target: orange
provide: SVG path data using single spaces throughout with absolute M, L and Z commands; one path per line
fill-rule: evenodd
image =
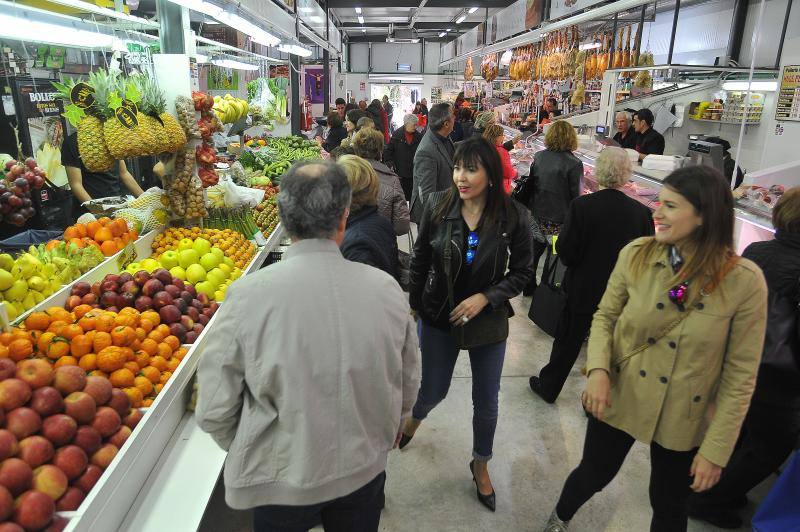
M 168 360 L 167 367 L 167 369 L 172 372 L 174 372 L 178 367 L 181 361 L 177 358 L 173 357 Z
M 128 361 L 135 361 L 135 352 L 129 347 L 121 347 L 119 348 L 125 356 L 125 360 Z
M 73 226 L 78 233 L 79 238 L 84 238 L 88 236 L 86 225 L 81 223 L 78 223 Z
M 47 353 L 49 345 L 57 335 L 51 332 L 45 332 L 37 339 L 37 343 L 36 345 L 39 352 L 43 354 Z
M 78 323 L 85 332 L 91 331 L 96 328 L 97 321 L 97 317 L 89 312 L 79 319 Z
M 135 355 L 137 364 L 140 369 L 145 367 L 149 365 L 151 357 L 147 352 L 140 350 L 135 353 Z
M 70 342 L 65 338 L 57 335 L 49 344 L 45 355 L 52 360 L 58 360 L 70 354 L 70 348 L 71 350 Z
M 128 234 L 130 235 L 130 240 L 132 241 L 136 241 L 138 238 L 139 237 L 138 232 L 136 229 L 131 229 Z
M 43 312 L 33 312 L 26 318 L 24 322 L 25 326 L 29 331 L 35 330 L 46 331 L 50 324 L 50 317 L 47 313 Z
M 138 315 L 134 315 L 129 312 L 125 312 L 129 307 L 125 307 L 114 319 L 114 321 L 117 326 L 121 326 L 136 327 L 139 320 Z
M 62 307 L 54 307 L 56 306 L 48 308 L 46 311 L 51 318 L 51 323 L 54 321 L 63 321 L 67 323 L 73 323 L 74 319 L 73 315 Z
M 121 388 L 129 387 L 134 385 L 134 380 L 135 376 L 133 372 L 126 368 L 122 368 L 114 371 L 110 375 L 109 380 L 114 387 Z
M 69 356 L 63 356 L 55 362 L 54 367 L 56 368 L 69 365 L 74 366 L 78 366 L 78 361 L 75 357 L 67 355 Z
M 173 335 L 169 335 L 162 341 L 165 343 L 170 346 L 171 350 L 174 351 L 180 347 L 180 341 L 177 337 Z
M 133 373 L 134 375 L 139 373 L 140 368 L 136 361 L 129 361 L 124 363 L 124 368 L 127 369 Z
M 173 354 L 173 357 L 178 359 L 181 360 L 185 357 L 188 352 L 188 349 L 184 347 L 180 347 L 180 348 L 176 350 Z
M 163 356 L 157 355 L 152 357 L 150 362 L 151 366 L 162 372 L 167 369 L 167 360 Z
M 107 227 L 103 227 L 96 232 L 94 239 L 101 244 L 105 242 L 113 239 L 113 234 L 111 230 Z
M 85 314 L 92 310 L 91 305 L 83 304 L 77 306 L 72 310 L 75 316 L 79 321 L 79 325 L 81 320 L 85 315 Z
M 0 358 L 9 358 L 9 348 L 4 345 L 0 344 Z
M 142 313 L 140 317 L 141 319 L 145 319 L 149 321 L 154 327 L 158 326 L 161 322 L 160 315 L 159 313 L 151 310 Z
M 115 326 L 115 317 L 109 313 L 105 313 L 97 317 L 95 329 L 98 331 L 110 333 Z
M 63 236 L 64 241 L 69 241 L 73 239 L 80 238 L 80 234 L 75 226 L 70 226 L 65 229 Z
M 111 333 L 112 341 L 113 345 L 120 346 L 129 346 L 136 338 L 136 333 L 134 329 L 128 326 L 118 326 L 113 329 Z
M 140 390 L 145 397 L 151 394 L 153 390 L 153 384 L 147 377 L 143 376 L 137 376 L 134 380 L 134 386 Z
M 130 400 L 132 408 L 138 408 L 142 406 L 142 402 L 144 397 L 140 389 L 135 387 L 128 387 L 123 389 L 123 390 L 128 396 Z
M 150 338 L 148 338 L 142 341 L 141 349 L 151 356 L 158 354 L 158 342 Z
M 108 224 L 112 222 L 111 218 L 107 217 L 102 217 L 97 220 L 100 224 L 100 225 L 104 227 L 108 226 Z
M 142 368 L 140 373 L 148 379 L 151 383 L 156 384 L 159 382 L 161 373 L 158 369 L 151 365 L 149 365 Z
M 33 343 L 28 339 L 15 339 L 8 347 L 9 355 L 11 359 L 17 362 L 29 357 L 33 352 Z
M 151 398 L 145 398 L 142 402 L 142 408 L 149 408 L 153 403 L 153 399 Z
M 117 243 L 111 240 L 107 240 L 102 243 L 100 248 L 104 256 L 108 257 L 116 254 L 119 250 Z M 99 230 L 98 234 L 101 232 Z
M 172 375 L 173 374 L 169 371 L 164 371 L 166 372 L 162 372 L 159 382 L 161 383 L 159 384 L 166 384 Z
M 112 372 L 123 368 L 126 361 L 127 355 L 121 348 L 115 346 L 111 346 L 105 348 L 97 354 L 97 365 L 99 369 L 105 372 Z
M 166 343 L 163 342 L 158 344 L 158 355 L 168 360 L 172 355 L 172 348 Z
M 161 324 L 156 327 L 156 330 L 160 332 L 162 334 L 163 338 L 165 338 L 171 334 L 170 331 L 169 326 L 165 324 Z
M 93 341 L 93 349 L 95 353 L 100 353 L 104 349 L 108 347 L 113 345 L 112 338 L 110 334 L 106 332 L 101 332 L 99 331 L 95 333 Z
M 109 226 L 113 235 L 119 237 L 128 232 L 128 225 L 126 220 L 122 218 L 116 218 Z
M 14 339 L 12 333 L 6 332 L 2 332 L 4 333 L 0 333 L 0 343 L 5 346 L 9 346 L 13 339 Z
M 161 332 L 157 330 L 153 330 L 153 331 L 149 333 L 147 338 L 153 340 L 158 343 L 162 341 L 164 337 L 164 336 Z
M 79 334 L 72 338 L 70 342 L 70 351 L 73 356 L 80 358 L 91 352 L 93 348 L 93 340 L 82 334 Z
M 163 388 L 164 385 L 160 382 L 154 385 L 154 392 L 156 395 L 160 393 Z
M 144 328 L 138 327 L 135 330 L 137 339 L 140 343 L 146 339 L 147 337 L 147 332 Z
M 97 369 L 97 355 L 91 353 L 80 357 L 78 365 L 88 373 L 92 371 Z
M 70 340 L 76 336 L 83 334 L 83 329 L 79 325 L 75 324 L 71 324 L 65 326 L 62 330 L 60 335 L 69 340 Z
M 96 369 L 92 371 L 88 374 L 91 376 L 97 376 L 105 378 L 108 378 L 108 374 L 105 372 Z
M 87 236 L 94 239 L 97 231 L 103 227 L 98 221 L 93 221 L 86 224 Z
M 151 332 L 155 327 L 155 324 L 148 319 L 142 318 L 139 325 L 145 332 L 146 334 Z
M 68 322 L 57 320 L 59 321 L 54 321 L 48 326 L 47 332 L 52 332 L 60 336 L 65 327 L 70 324 L 66 323 Z

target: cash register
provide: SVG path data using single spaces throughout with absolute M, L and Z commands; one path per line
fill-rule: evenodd
M 705 165 L 717 169 L 720 173 L 724 173 L 724 150 L 722 146 L 718 144 L 701 140 L 690 140 L 688 147 L 688 156 L 692 165 Z

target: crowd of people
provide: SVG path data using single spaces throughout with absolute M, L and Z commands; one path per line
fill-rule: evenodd
M 254 508 L 255 531 L 307 530 L 321 523 L 329 531 L 377 531 L 383 506 L 388 452 L 410 446 L 427 416 L 447 396 L 459 351 L 467 350 L 472 371 L 473 435 L 469 469 L 479 503 L 496 512 L 498 499 L 489 470 L 499 411 L 498 400 L 512 308 L 509 301 L 522 292 L 534 293 L 539 259 L 551 244 L 567 271 L 562 285 L 568 299 L 558 321 L 549 362 L 528 382 L 533 394 L 550 404 L 556 401 L 588 335 L 585 390 L 580 398 L 588 419 L 582 459 L 564 482 L 550 516 L 541 526 L 547 532 L 564 532 L 580 508 L 614 479 L 635 440 L 650 446 L 652 531 L 686 531 L 689 515 L 728 528 L 742 525 L 737 512 L 748 491 L 776 470 L 793 449 L 800 434 L 800 376 L 796 339 L 786 338 L 786 321 L 795 321 L 800 273 L 800 189 L 787 190 L 774 209 L 775 241 L 754 243 L 740 256 L 735 253 L 733 199 L 728 181 L 716 170 L 699 166 L 679 169 L 666 178 L 654 213 L 621 191 L 632 175 L 631 161 L 623 149 L 609 146 L 599 154 L 594 173 L 601 190 L 582 196 L 583 165 L 573 154 L 578 145 L 574 128 L 563 120 L 550 125 L 530 170 L 531 197 L 511 198 L 512 169 L 503 135 L 491 112 L 474 115 L 445 102 L 403 117 L 403 127 L 389 135 L 386 109 L 377 99 L 361 109 L 338 100 L 329 122 L 341 141 L 329 150 L 333 160 L 298 163 L 283 177 L 278 201 L 280 220 L 293 243 L 281 261 L 233 284 L 217 318 L 217 329 L 198 368 L 198 422 L 228 454 L 224 474 L 227 504 L 236 509 Z M 404 281 L 396 236 L 407 233 L 413 222 L 419 228 Z M 639 111 L 634 119 L 637 142 L 656 147 L 651 114 Z M 622 144 L 631 142 L 628 115 L 616 117 Z

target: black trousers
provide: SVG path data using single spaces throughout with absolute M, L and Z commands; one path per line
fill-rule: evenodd
M 726 468 L 723 469 L 719 482 L 711 489 L 703 493 L 691 494 L 690 504 L 710 508 L 729 509 L 752 489 L 769 476 L 777 471 L 794 449 L 800 436 L 800 411 L 796 408 L 779 405 L 755 402 L 750 405 L 737 446 Z
M 581 463 L 569 476 L 565 484 L 556 508 L 559 518 L 566 521 L 570 520 L 582 505 L 614 479 L 634 442 L 634 438 L 626 433 L 590 416 Z M 685 532 L 687 528 L 687 501 L 690 491 L 691 479 L 689 473 L 696 450 L 686 451 L 674 451 L 666 449 L 654 442 L 651 445 L 651 472 L 649 492 L 653 513 L 650 532 Z
M 256 507 L 253 512 L 254 532 L 305 532 L 322 522 L 325 532 L 377 532 L 384 498 L 384 488 L 386 476 L 385 471 L 363 487 L 348 495 L 328 502 L 306 506 L 288 506 L 272 505 Z
M 569 309 L 569 303 L 562 313 L 558 323 L 549 361 L 547 365 L 542 368 L 539 375 L 543 398 L 553 403 L 558 397 L 569 374 L 576 361 L 583 343 L 591 327 L 593 314 L 576 313 Z

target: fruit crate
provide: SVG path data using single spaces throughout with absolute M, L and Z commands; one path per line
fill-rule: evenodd
M 207 445 L 210 438 L 193 423 L 193 414 L 185 410 L 193 377 L 209 331 L 214 328 L 215 314 L 192 346 L 184 359 L 139 423 L 95 487 L 87 496 L 80 508 L 70 516 L 67 532 L 130 529 L 139 532 L 146 530 L 194 530 L 202 515 L 201 496 L 192 496 L 191 490 L 206 491 L 201 481 L 173 475 L 161 476 L 188 458 L 192 461 L 182 471 L 201 475 L 217 468 L 205 495 L 210 496 L 224 459 L 224 453 L 217 448 L 206 447 L 206 455 L 197 461 L 181 452 L 187 441 L 186 429 L 193 433 L 201 445 Z M 284 231 L 279 225 L 242 274 L 245 275 L 257 271 L 270 253 L 279 243 Z M 151 245 L 159 231 L 152 231 L 135 242 L 136 259 L 151 256 Z M 99 280 L 109 273 L 117 273 L 120 268 L 107 262 L 86 274 L 89 284 Z M 199 511 L 194 527 L 187 524 L 192 510 Z M 52 303 L 63 305 L 69 292 L 65 290 L 61 299 Z M 155 519 L 168 520 L 170 524 L 154 523 Z

